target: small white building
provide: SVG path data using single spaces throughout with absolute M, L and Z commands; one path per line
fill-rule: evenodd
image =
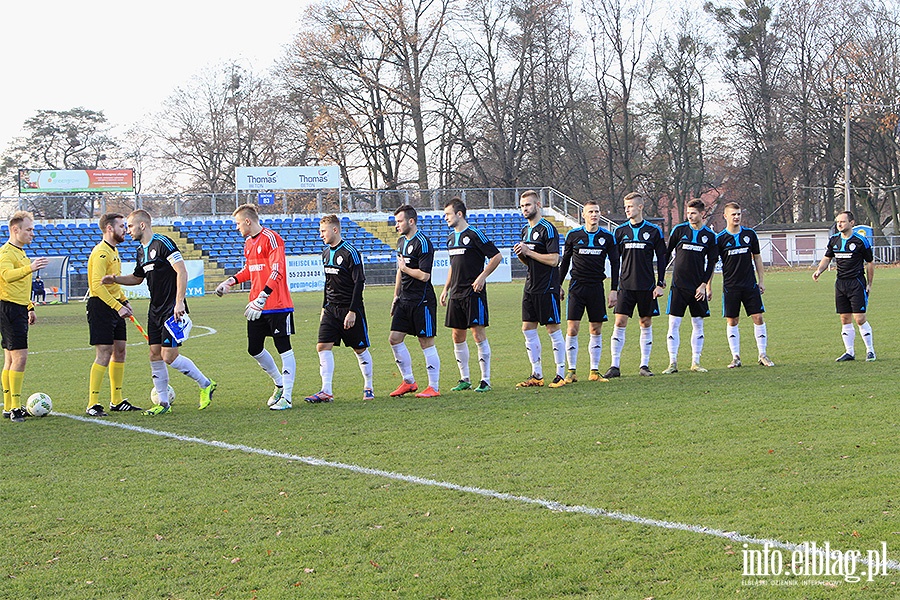
M 824 255 L 827 242 L 832 234 L 833 222 L 825 223 L 805 223 L 762 225 L 755 228 L 760 241 L 760 251 L 764 264 L 774 266 L 813 266 L 819 262 Z

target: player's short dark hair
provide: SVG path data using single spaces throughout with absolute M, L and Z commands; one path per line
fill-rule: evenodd
M 124 215 L 120 213 L 106 213 L 100 217 L 99 222 L 99 227 L 103 233 L 108 226 L 118 219 L 125 219 Z
M 520 199 L 524 199 L 527 197 L 534 197 L 537 204 L 541 204 L 541 199 L 540 195 L 537 191 L 533 190 L 526 190 L 520 195 Z
M 252 221 L 259 223 L 259 214 L 256 205 L 248 203 L 246 203 L 239 206 L 233 211 L 232 216 L 238 218 L 248 218 Z
M 636 191 L 628 193 L 624 198 L 623 201 L 627 201 L 631 200 L 634 201 L 638 201 L 642 206 L 644 203 L 644 197 L 642 193 Z
M 854 214 L 850 211 L 849 210 L 845 210 L 845 211 L 840 212 L 836 215 L 838 216 L 842 215 L 846 215 L 849 221 L 851 222 L 855 222 L 855 218 Z
M 467 213 L 467 209 L 465 203 L 458 197 L 453 197 L 443 206 L 446 207 L 451 206 L 454 213 L 462 213 L 463 218 L 466 218 Z
M 339 231 L 341 226 L 340 223 L 340 219 L 337 215 L 333 214 L 329 214 L 324 216 L 320 220 L 320 224 L 325 224 L 337 227 Z
M 723 211 L 730 208 L 736 210 L 741 210 L 741 209 L 740 205 L 736 202 L 732 201 L 725 204 L 723 208 Z
M 583 206 L 585 207 L 589 205 L 600 206 L 598 202 L 592 199 L 589 199 L 585 201 Z
M 701 212 L 706 209 L 705 203 L 699 198 L 695 198 L 690 200 L 687 204 L 687 208 L 692 208 L 696 209 Z
M 395 216 L 401 213 L 404 213 L 406 219 L 417 223 L 418 216 L 415 208 L 408 204 L 404 204 L 397 208 L 393 213 Z
M 33 214 L 31 212 L 25 211 L 20 210 L 13 213 L 8 220 L 8 224 L 10 228 L 14 226 L 22 223 L 25 219 L 29 219 L 34 220 Z
M 137 209 L 133 211 L 128 215 L 128 219 L 135 219 L 145 223 L 149 226 L 152 222 L 152 218 L 149 212 L 145 210 L 141 209 Z

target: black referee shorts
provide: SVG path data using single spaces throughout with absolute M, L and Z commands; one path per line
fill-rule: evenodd
M 125 321 L 118 313 L 99 298 L 91 296 L 87 301 L 86 314 L 89 327 L 90 345 L 113 345 L 114 341 L 125 341 L 127 337 L 127 331 Z
M 28 345 L 27 337 L 28 335 L 28 310 L 27 306 L 7 301 L 0 301 L 0 335 L 2 348 L 9 350 L 20 350 L 27 349 Z

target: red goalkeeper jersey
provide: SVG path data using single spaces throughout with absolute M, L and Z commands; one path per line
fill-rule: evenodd
M 244 249 L 245 265 L 234 277 L 238 283 L 251 281 L 250 300 L 254 299 L 267 287 L 272 290 L 266 302 L 263 313 L 292 312 L 293 306 L 286 275 L 286 263 L 284 242 L 280 235 L 264 226 L 260 233 L 246 239 Z

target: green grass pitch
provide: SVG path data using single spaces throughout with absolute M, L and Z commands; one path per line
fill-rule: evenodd
M 608 383 L 581 382 L 558 390 L 513 388 L 530 373 L 520 329 L 521 282 L 490 286 L 493 392 L 449 392 L 458 377 L 448 330 L 439 330 L 443 397 L 427 400 L 386 396 L 400 382 L 387 342 L 391 288 L 370 288 L 365 292 L 375 369 L 376 401 L 362 402 L 362 378 L 351 350 L 336 348 L 335 403 L 309 406 L 301 398 L 320 389 L 315 342 L 321 294 L 294 295 L 298 374 L 293 410 L 277 413 L 265 409 L 272 383 L 246 353 L 244 294 L 188 300 L 198 334 L 211 327 L 216 333 L 190 340 L 182 351 L 220 385 L 210 408 L 198 412 L 196 385 L 171 371 L 176 397 L 173 414 L 152 418 L 129 412 L 104 419 L 190 437 L 353 465 L 523 496 L 794 543 L 813 541 L 844 550 L 878 549 L 886 542 L 891 560 L 899 559 L 897 356 L 895 325 L 900 317 L 900 269 L 878 268 L 870 308 L 878 361 L 835 364 L 843 349 L 833 305 L 833 271 L 814 284 L 809 269 L 768 273 L 765 301 L 773 369 L 756 366 L 751 322 L 741 319 L 743 369 L 730 370 L 719 297 L 713 299 L 702 362 L 711 372 L 665 375 L 667 318 L 654 319 L 653 379 L 638 377 L 637 320 L 629 324 L 621 378 Z M 70 419 L 58 414 L 84 415 L 91 361 L 83 303 L 39 307 L 25 379 L 25 396 L 40 390 L 52 395 L 55 415 L 21 424 L 0 423 L 2 598 L 766 598 L 885 598 L 897 595 L 898 571 L 855 583 L 836 577 L 743 577 L 742 544 L 718 537 L 593 516 L 451 490 Z M 146 348 L 130 324 L 125 396 L 146 407 L 151 386 Z M 425 381 L 423 358 L 415 340 L 407 339 L 420 383 Z M 682 325 L 681 366 L 689 366 L 689 322 Z M 587 379 L 586 323 L 582 331 L 579 376 Z M 542 328 L 545 372 L 553 373 L 549 342 Z M 601 369 L 608 367 L 610 324 L 606 324 Z M 473 380 L 478 378 L 477 354 L 471 344 Z M 137 301 L 136 312 L 144 321 L 145 303 Z

